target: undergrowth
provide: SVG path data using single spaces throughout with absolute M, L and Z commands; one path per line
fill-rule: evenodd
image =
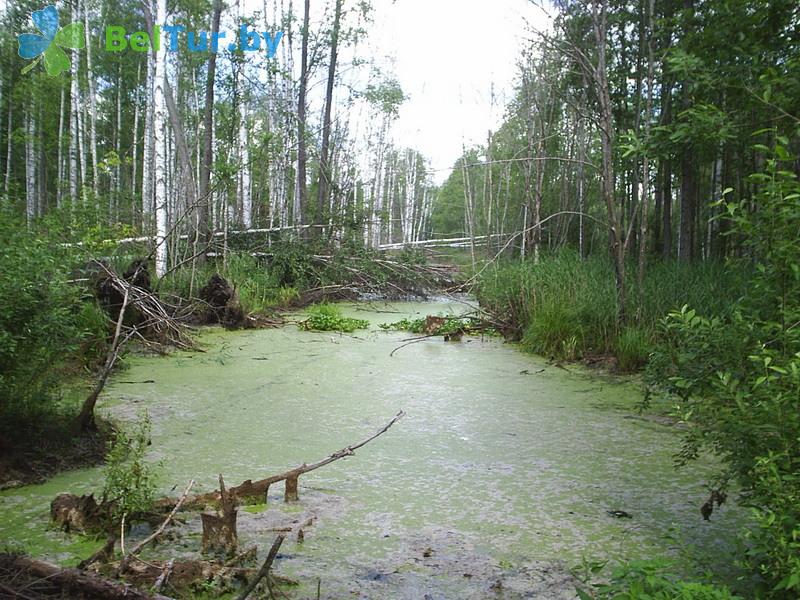
M 710 261 L 701 263 L 655 262 L 648 266 L 643 284 L 640 289 L 635 281 L 636 265 L 629 267 L 628 322 L 621 330 L 617 324 L 617 306 L 613 267 L 605 257 L 594 257 L 583 260 L 573 251 L 564 251 L 544 258 L 537 265 L 530 261 L 506 262 L 488 269 L 480 276 L 476 293 L 481 305 L 511 327 L 512 337 L 519 339 L 524 350 L 560 359 L 574 360 L 594 355 L 614 355 L 620 370 L 628 372 L 643 368 L 659 337 L 659 323 L 669 312 L 687 304 L 700 307 L 709 314 L 726 314 L 735 300 L 743 294 L 746 273 L 741 269 Z

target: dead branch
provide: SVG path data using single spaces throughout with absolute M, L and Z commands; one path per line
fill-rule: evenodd
M 286 481 L 285 501 L 297 500 L 297 480 L 299 476 L 351 455 L 357 450 L 384 433 L 406 414 L 401 410 L 388 423 L 375 433 L 359 443 L 348 446 L 315 463 L 310 464 L 304 463 L 295 468 L 284 472 L 255 482 L 248 480 L 237 486 L 229 489 L 228 493 L 245 503 L 254 499 L 258 502 L 264 501 L 270 485 L 282 481 Z M 197 495 L 186 500 L 183 505 L 187 509 L 201 509 L 208 505 L 220 505 L 220 491 L 215 491 L 205 494 Z M 163 498 L 155 504 L 156 508 L 163 510 L 174 508 L 176 503 L 174 498 Z
M 153 587 L 156 592 L 160 592 L 160 591 L 166 583 L 173 570 L 174 566 L 174 559 L 172 559 L 167 562 L 162 571 L 160 576 L 156 580 Z
M 436 333 L 426 335 L 407 339 L 399 346 L 393 349 L 390 353 L 390 358 L 399 350 L 409 345 L 437 336 Z
M 130 562 L 146 545 L 154 540 L 162 534 L 186 499 L 195 481 L 191 479 L 184 492 L 177 502 L 172 510 L 156 531 L 139 543 L 126 555 L 122 559 L 116 572 L 117 575 L 123 572 L 128 566 Z
M 258 573 L 248 585 L 246 589 L 238 596 L 237 600 L 245 600 L 263 578 L 268 575 L 269 571 L 281 545 L 284 540 L 284 536 L 278 535 L 273 543 L 268 555 Z
M 117 320 L 114 337 L 105 362 L 103 369 L 93 390 L 84 402 L 77 420 L 77 425 L 80 431 L 85 431 L 97 428 L 94 419 L 94 410 L 97 400 L 118 357 L 120 348 L 120 335 L 129 297 L 128 289 L 126 288 L 124 292 L 123 301 Z

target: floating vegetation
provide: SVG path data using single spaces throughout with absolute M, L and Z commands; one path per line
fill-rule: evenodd
M 464 334 L 489 333 L 494 333 L 485 322 L 473 317 L 436 316 L 430 315 L 421 319 L 403 319 L 396 322 L 379 324 L 380 328 L 387 331 L 408 331 L 412 333 L 424 334 L 432 336 L 438 335 L 449 336 L 459 336 Z
M 322 303 L 308 308 L 309 318 L 299 323 L 301 329 L 309 331 L 336 331 L 350 333 L 358 329 L 367 329 L 370 323 L 366 320 L 358 319 L 343 316 L 340 310 L 336 306 L 326 303 Z

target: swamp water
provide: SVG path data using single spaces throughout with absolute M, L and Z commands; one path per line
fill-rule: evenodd
M 151 458 L 162 461 L 161 492 L 179 496 L 189 479 L 196 478 L 195 492 L 213 490 L 220 472 L 230 486 L 322 458 L 377 431 L 401 409 L 408 413 L 388 431 L 350 456 L 299 478 L 300 503 L 284 505 L 282 483 L 270 490 L 269 505 L 239 510 L 240 547 L 258 543 L 262 559 L 278 528 L 314 520 L 301 543 L 289 536 L 273 568 L 276 573 L 300 581 L 295 597 L 316 597 L 318 579 L 323 598 L 575 598 L 570 569 L 585 560 L 672 557 L 689 563 L 698 556 L 722 558 L 731 550 L 741 513 L 730 503 L 704 523 L 697 508 L 705 500 L 704 467 L 698 464 L 676 471 L 671 464 L 681 441 L 675 427 L 637 416 L 633 409 L 641 393 L 637 385 L 572 366 L 561 369 L 494 338 L 466 338 L 458 344 L 430 338 L 390 353 L 413 334 L 380 331 L 378 323 L 464 311 L 463 304 L 431 303 L 347 304 L 345 314 L 371 321 L 371 329 L 350 334 L 301 332 L 296 326 L 244 332 L 205 331 L 200 338 L 206 352 L 129 358 L 104 391 L 101 409 L 117 419 L 132 420 L 146 408 L 153 421 Z M 49 503 L 58 492 L 98 492 L 102 487 L 102 468 L 65 473 L 44 484 L 0 493 L 0 542 L 16 541 L 33 554 L 71 565 L 99 545 L 48 529 Z M 160 546 L 163 550 L 194 557 L 199 551 L 199 518 L 182 527 L 179 539 Z M 613 518 L 608 511 L 623 510 L 633 518 Z

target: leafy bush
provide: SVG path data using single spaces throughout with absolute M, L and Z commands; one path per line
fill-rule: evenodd
M 408 331 L 414 333 L 423 333 L 425 328 L 425 319 L 403 319 L 395 322 L 378 324 L 380 328 L 386 331 Z
M 356 319 L 343 316 L 340 310 L 336 306 L 329 304 L 323 303 L 310 307 L 308 310 L 310 317 L 299 324 L 302 329 L 314 331 L 337 331 L 351 333 L 358 329 L 364 329 L 369 327 L 369 322 L 365 320 Z
M 449 316 L 438 315 L 438 318 L 443 319 L 441 323 L 432 333 L 435 335 L 445 335 L 462 332 L 469 332 L 475 325 L 472 319 Z M 384 323 L 379 325 L 380 328 L 387 331 L 391 330 L 396 331 L 408 331 L 412 333 L 426 333 L 427 318 L 410 320 L 406 319 L 390 323 Z
M 151 421 L 145 412 L 129 434 L 124 431 L 117 431 L 111 443 L 106 458 L 106 475 L 103 498 L 113 503 L 113 511 L 112 518 L 118 523 L 124 515 L 128 516 L 148 510 L 155 498 L 157 478 L 155 468 L 145 460 L 146 449 L 150 443 Z
M 70 358 L 82 340 L 98 332 L 97 314 L 82 306 L 79 288 L 68 283 L 68 255 L 58 247 L 32 235 L 23 224 L 9 214 L 3 212 L 0 216 L 0 236 L 4 240 L 0 247 L 0 320 L 0 414 L 4 423 L 35 418 L 36 413 L 46 409 L 52 400 L 51 393 L 57 378 L 57 367 Z
M 800 592 L 800 454 L 797 449 L 800 431 L 800 277 L 800 247 L 796 242 L 800 225 L 800 186 L 794 173 L 781 170 L 780 162 L 789 156 L 779 145 L 775 157 L 767 162 L 767 171 L 752 178 L 760 190 L 751 204 L 759 209 L 752 212 L 747 204 L 722 203 L 731 232 L 741 237 L 757 267 L 748 291 L 727 315 L 702 316 L 704 312 L 686 307 L 670 314 L 663 324 L 662 341 L 646 374 L 651 387 L 677 399 L 676 413 L 688 424 L 682 458 L 695 458 L 704 448 L 720 456 L 725 469 L 718 476 L 720 486 L 732 478 L 742 490 L 742 501 L 753 510 L 756 526 L 748 531 L 747 564 L 765 580 L 764 596 L 796 598 Z
M 577 590 L 581 600 L 741 600 L 741 597 L 732 595 L 728 589 L 700 583 L 684 582 L 669 574 L 672 568 L 669 563 L 653 560 L 631 561 L 613 569 L 608 583 L 595 584 L 591 590 Z

